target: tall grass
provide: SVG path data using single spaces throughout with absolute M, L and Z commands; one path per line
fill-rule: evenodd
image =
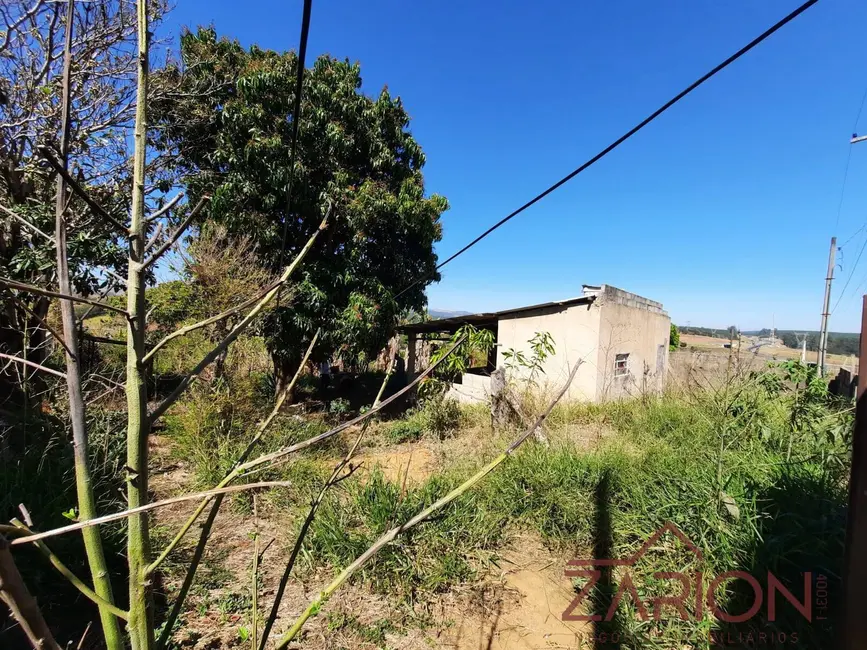
M 684 546 L 667 537 L 632 572 L 642 601 L 668 593 L 673 585 L 652 575 L 657 571 L 703 572 L 710 577 L 735 569 L 749 572 L 764 584 L 770 570 L 800 599 L 805 571 L 828 577 L 833 603 L 838 594 L 845 512 L 848 442 L 852 414 L 821 392 L 810 396 L 804 387 L 766 379 L 763 372 L 710 392 L 677 393 L 598 405 L 563 406 L 553 417 L 549 446 L 530 445 L 468 495 L 452 504 L 439 516 L 384 550 L 362 575 L 374 588 L 412 600 L 472 578 L 483 564 L 516 529 L 534 530 L 551 546 L 582 557 L 630 557 L 664 522 L 673 521 L 700 549 L 704 559 L 699 561 Z M 472 467 L 464 463 L 404 492 L 379 474 L 346 485 L 346 492 L 329 500 L 311 529 L 308 556 L 343 568 L 390 526 L 403 521 L 455 485 Z M 672 611 L 664 621 L 641 621 L 629 596 L 621 601 L 614 620 L 598 624 L 600 631 L 619 634 L 623 648 L 712 647 L 711 633 L 795 634 L 806 647 L 828 647 L 833 633 L 826 621 L 805 622 L 790 604 L 778 598 L 778 619 L 767 621 L 765 607 L 752 621 L 736 626 L 720 623 L 706 610 L 699 620 L 682 621 Z M 578 423 L 602 425 L 612 430 L 589 452 L 558 431 Z M 729 582 L 716 593 L 725 610 L 741 614 L 750 604 L 751 591 L 741 582 Z M 605 614 L 613 593 L 603 591 L 590 606 Z

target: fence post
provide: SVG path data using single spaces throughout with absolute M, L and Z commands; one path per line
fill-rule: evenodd
M 843 575 L 843 617 L 842 626 L 843 650 L 861 650 L 867 646 L 867 562 L 867 398 L 864 393 L 867 388 L 867 304 L 867 294 L 862 299 L 862 320 L 859 353 L 859 362 L 855 425 L 852 441 L 852 460 Z

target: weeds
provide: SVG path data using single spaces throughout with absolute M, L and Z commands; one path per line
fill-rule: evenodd
M 718 392 L 664 395 L 642 400 L 562 407 L 553 419 L 550 446 L 532 445 L 441 514 L 380 553 L 361 578 L 377 590 L 398 594 L 411 601 L 471 579 L 515 528 L 532 529 L 551 545 L 583 557 L 628 558 L 665 522 L 674 522 L 703 552 L 702 564 L 684 547 L 665 539 L 634 572 L 644 600 L 663 594 L 671 586 L 653 575 L 655 571 L 703 571 L 707 577 L 738 569 L 762 578 L 771 570 L 795 596 L 803 593 L 803 572 L 828 578 L 833 599 L 838 597 L 846 497 L 846 434 L 851 428 L 851 415 L 824 397 L 806 394 L 804 384 L 791 383 L 784 368 L 780 382 L 769 387 L 758 375 Z M 343 496 L 329 500 L 311 529 L 309 545 L 312 556 L 338 567 L 345 566 L 385 530 L 414 513 L 456 485 L 471 467 L 462 467 L 435 476 L 405 492 L 378 473 L 347 485 Z M 709 648 L 711 631 L 730 632 L 733 627 L 705 616 L 686 622 L 673 615 L 663 622 L 641 621 L 631 601 L 624 598 L 613 621 L 599 627 L 619 634 L 631 647 L 667 648 L 678 641 Z M 776 622 L 764 619 L 764 609 L 743 629 L 796 632 L 813 647 L 828 647 L 832 630 L 823 623 L 808 624 L 789 604 L 781 603 Z M 557 428 L 578 423 L 609 426 L 614 432 L 589 453 L 557 433 Z M 717 594 L 728 611 L 741 612 L 748 608 L 751 591 L 740 582 L 727 583 Z M 389 436 L 416 436 L 417 413 L 407 420 L 390 424 Z M 612 595 L 603 593 L 593 606 L 607 610 Z M 806 400 L 812 410 L 805 421 Z

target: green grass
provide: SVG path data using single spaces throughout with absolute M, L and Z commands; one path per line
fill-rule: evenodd
M 366 568 L 360 578 L 382 593 L 398 594 L 410 602 L 472 579 L 508 537 L 511 529 L 536 531 L 549 545 L 586 557 L 628 557 L 657 529 L 671 520 L 702 550 L 701 563 L 682 545 L 665 540 L 633 572 L 643 601 L 664 594 L 672 585 L 653 577 L 655 571 L 703 572 L 709 576 L 736 569 L 746 571 L 765 583 L 769 569 L 797 596 L 803 592 L 803 571 L 829 577 L 833 603 L 838 596 L 846 498 L 847 438 L 852 418 L 822 394 L 815 398 L 808 426 L 792 415 L 803 407 L 804 393 L 751 380 L 720 393 L 670 394 L 655 398 L 587 406 L 563 405 L 552 419 L 552 442 L 548 447 L 531 443 L 465 496 L 382 551 Z M 390 527 L 405 520 L 463 480 L 472 469 L 470 464 L 436 476 L 404 493 L 378 473 L 347 485 L 325 503 L 307 538 L 310 556 L 339 568 L 348 564 Z M 710 630 L 732 631 L 709 616 L 683 623 L 674 615 L 662 622 L 640 621 L 628 597 L 622 600 L 615 619 L 599 629 L 620 634 L 630 648 L 668 648 L 680 641 L 707 649 Z M 780 598 L 777 622 L 764 620 L 766 610 L 733 631 L 794 632 L 811 647 L 828 647 L 833 631 L 823 622 L 808 624 Z M 603 424 L 613 430 L 592 452 L 584 451 L 557 434 L 557 427 L 578 423 Z M 740 613 L 750 605 L 744 582 L 732 582 L 717 593 L 728 611 Z M 594 604 L 604 614 L 612 596 L 603 593 Z
M 733 570 L 745 570 L 764 583 L 770 570 L 797 596 L 803 591 L 803 572 L 828 576 L 832 606 L 839 598 L 851 414 L 814 383 L 786 381 L 786 375 L 776 371 L 755 374 L 716 391 L 681 392 L 605 404 L 559 404 L 549 419 L 549 445 L 530 442 L 495 472 L 432 518 L 387 546 L 355 577 L 375 590 L 412 604 L 477 578 L 515 531 L 534 531 L 553 549 L 581 557 L 619 558 L 631 556 L 661 525 L 673 521 L 696 545 L 704 556 L 700 562 L 683 546 L 666 537 L 633 572 L 642 601 L 669 593 L 671 583 L 653 576 L 655 571 L 703 572 L 706 577 Z M 487 411 L 433 399 L 403 418 L 378 425 L 381 438 L 392 444 L 412 443 L 423 436 L 439 439 L 449 435 L 488 436 L 446 470 L 405 488 L 386 479 L 380 471 L 357 475 L 330 491 L 310 529 L 297 571 L 325 564 L 337 570 L 349 564 L 386 531 L 409 518 L 463 481 L 494 454 Z M 179 455 L 192 463 L 201 486 L 216 484 L 246 444 L 267 404 L 254 383 L 201 384 L 167 420 Z M 699 620 L 682 621 L 673 615 L 660 622 L 639 620 L 632 600 L 624 597 L 613 620 L 599 625 L 600 631 L 619 634 L 627 648 L 709 647 L 710 631 L 796 632 L 811 647 L 828 647 L 834 631 L 822 621 L 807 625 L 790 605 L 780 600 L 777 622 L 758 617 L 734 630 L 711 618 L 707 610 Z M 324 446 L 307 452 L 268 475 L 291 480 L 295 489 L 277 491 L 270 497 L 276 506 L 298 515 L 297 525 L 346 443 L 337 437 Z M 322 431 L 326 423 L 282 417 L 260 450 L 267 451 Z M 744 582 L 732 582 L 717 593 L 726 610 L 741 613 L 750 603 Z M 606 432 L 591 450 L 569 436 L 580 427 Z M 604 615 L 614 594 L 600 590 L 589 606 Z M 377 630 L 362 632 L 349 619 L 340 624 L 378 638 Z

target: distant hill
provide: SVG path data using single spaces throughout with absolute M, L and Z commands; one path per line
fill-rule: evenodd
M 469 315 L 474 312 L 462 311 L 456 311 L 436 309 L 431 309 L 427 311 L 429 315 L 432 319 L 441 319 Z
M 729 339 L 730 337 L 729 329 L 725 328 L 711 328 L 692 326 L 677 326 L 678 330 L 681 334 L 696 335 L 718 338 L 725 339 Z

